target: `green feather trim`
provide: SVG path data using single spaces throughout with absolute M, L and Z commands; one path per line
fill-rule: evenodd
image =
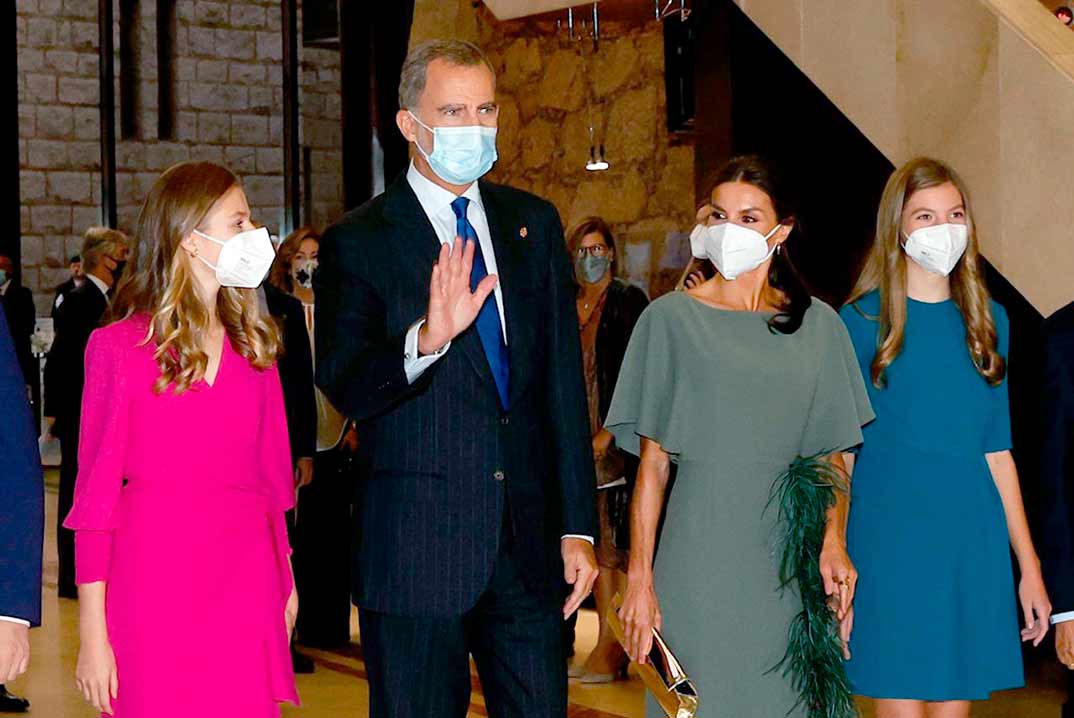
M 778 507 L 781 552 L 779 568 L 780 591 L 796 586 L 803 607 L 790 624 L 787 650 L 782 660 L 772 670 L 781 670 L 784 677 L 789 679 L 799 697 L 791 712 L 803 706 L 807 709 L 808 718 L 856 718 L 858 714 L 844 666 L 837 618 L 829 607 L 819 569 L 820 552 L 827 522 L 827 512 L 835 503 L 837 491 L 846 492 L 848 487 L 845 478 L 823 458 L 829 454 L 820 454 L 810 457 L 796 459 L 774 483 L 768 505 Z

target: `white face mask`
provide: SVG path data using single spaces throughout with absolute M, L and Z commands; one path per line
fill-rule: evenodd
M 195 229 L 197 235 L 222 247 L 215 266 L 199 255 L 199 259 L 213 270 L 222 287 L 255 288 L 261 284 L 268 272 L 276 256 L 267 228 L 259 228 L 238 233 L 225 242 L 209 236 Z
M 696 258 L 708 258 L 726 280 L 732 280 L 759 267 L 775 252 L 775 246 L 769 249 L 767 240 L 773 236 L 782 225 L 778 224 L 765 236 L 755 230 L 729 221 L 720 224 L 708 226 L 696 225 L 690 236 L 692 254 Z
M 903 247 L 907 255 L 916 263 L 928 271 L 943 276 L 948 276 L 962 257 L 967 247 L 968 239 L 968 225 L 948 223 L 919 228 L 907 236 L 904 232 L 905 242 Z

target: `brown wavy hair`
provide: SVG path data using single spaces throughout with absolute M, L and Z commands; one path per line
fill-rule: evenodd
M 876 237 L 861 274 L 848 302 L 852 304 L 868 293 L 878 289 L 881 304 L 879 317 L 868 317 L 880 322 L 877 349 L 870 369 L 873 385 L 880 389 L 886 385 L 885 372 L 900 354 L 904 344 L 907 310 L 907 261 L 901 240 L 902 213 L 908 200 L 917 191 L 951 183 L 960 191 L 963 202 L 968 230 L 968 241 L 965 253 L 950 275 L 952 298 L 962 315 L 966 329 L 966 340 L 969 353 L 980 375 L 992 386 L 1000 384 L 1006 374 L 1006 361 L 999 353 L 990 297 L 985 284 L 970 197 L 965 183 L 955 170 L 943 162 L 929 158 L 916 158 L 899 168 L 888 180 L 881 199 L 877 218 Z
M 280 244 L 268 278 L 269 283 L 278 289 L 288 294 L 292 293 L 294 289 L 294 283 L 291 275 L 292 261 L 302 242 L 307 239 L 311 239 L 320 242 L 320 236 L 316 230 L 309 226 L 305 226 L 295 230 Z
M 136 315 L 148 315 L 149 326 L 142 345 L 155 344 L 154 356 L 161 373 L 154 387 L 159 394 L 169 387 L 176 393 L 182 393 L 204 377 L 208 364 L 208 355 L 202 348 L 200 339 L 210 329 L 210 312 L 198 295 L 190 258 L 179 243 L 207 220 L 219 200 L 232 188 L 241 186 L 237 177 L 228 169 L 210 162 L 188 162 L 173 166 L 161 175 L 150 190 L 141 209 L 127 267 L 111 307 L 109 321 L 116 321 Z M 280 333 L 275 323 L 260 310 L 256 289 L 221 287 L 217 297 L 216 311 L 235 350 L 259 370 L 267 369 L 275 362 L 281 346 Z

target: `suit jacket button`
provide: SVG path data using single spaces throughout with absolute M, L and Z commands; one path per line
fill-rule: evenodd
M 493 478 L 497 481 L 502 482 L 505 478 L 505 473 L 501 470 L 496 470 L 493 475 Z
M 506 426 L 509 424 L 509 417 L 505 415 L 501 417 L 500 421 L 501 425 Z

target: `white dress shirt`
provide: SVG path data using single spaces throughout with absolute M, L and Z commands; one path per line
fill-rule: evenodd
M 1071 611 L 1058 614 L 1052 615 L 1050 621 L 1053 625 L 1069 621 L 1074 620 L 1074 611 Z
M 407 180 L 434 229 L 440 244 L 453 245 L 457 232 L 457 220 L 451 204 L 458 198 L 455 194 L 441 187 L 422 175 L 412 163 L 407 173 Z M 497 265 L 487 218 L 481 199 L 478 183 L 474 181 L 461 196 L 468 198 L 467 217 L 476 232 L 488 275 L 497 274 Z M 422 318 L 410 328 L 406 337 L 405 347 L 404 368 L 409 383 L 413 383 L 428 368 L 448 350 L 450 343 L 432 355 L 420 356 L 418 349 L 418 332 L 425 322 Z M 503 294 L 498 282 L 493 291 L 506 345 L 507 341 Z
M 421 174 L 411 162 L 406 178 L 434 229 L 441 244 L 452 245 L 457 235 L 457 219 L 451 204 L 458 198 L 455 194 L 439 186 Z M 477 236 L 488 275 L 497 274 L 497 265 L 488 222 L 481 198 L 478 183 L 474 181 L 460 196 L 468 198 L 467 217 Z M 405 339 L 404 354 L 404 370 L 409 383 L 413 383 L 450 348 L 450 342 L 433 354 L 421 356 L 418 349 L 418 334 L 425 321 L 423 317 L 410 327 Z M 499 315 L 505 343 L 508 342 L 502 289 L 498 281 L 493 291 Z M 594 539 L 589 536 L 568 534 L 561 538 L 577 538 L 593 543 Z
M 107 299 L 109 289 L 108 285 L 101 279 L 93 274 L 90 273 L 85 276 L 102 292 L 102 293 Z

